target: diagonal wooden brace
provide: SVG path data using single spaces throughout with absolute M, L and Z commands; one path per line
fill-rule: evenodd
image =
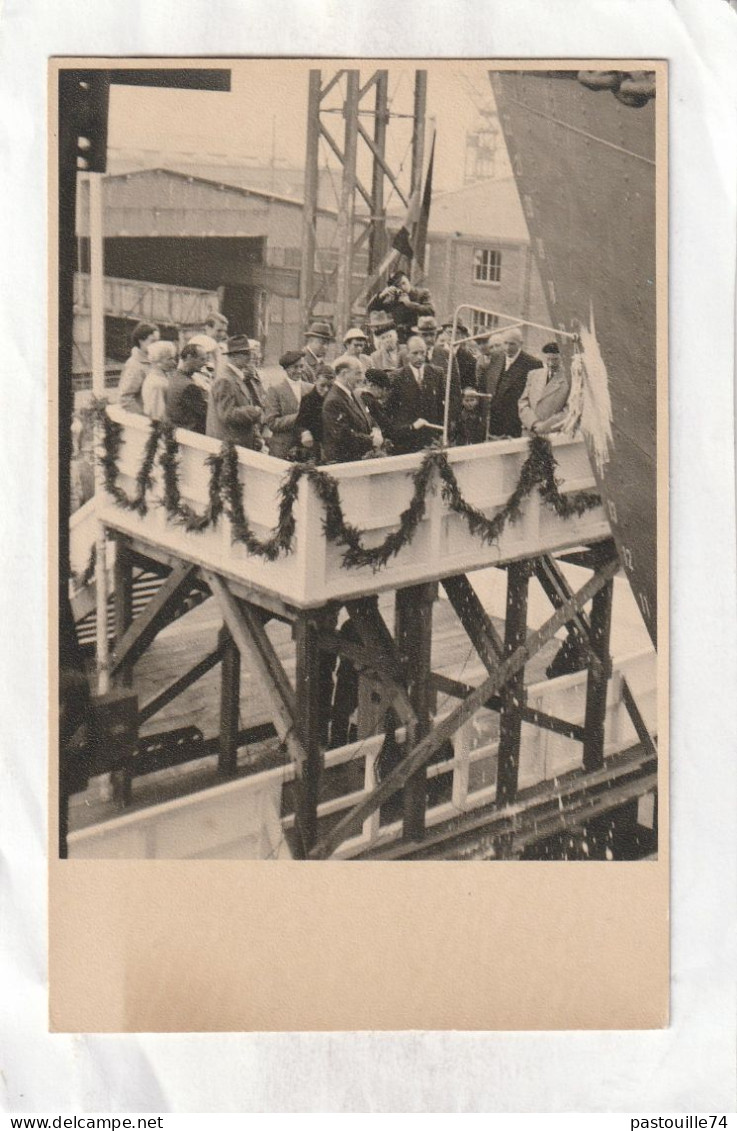
M 119 642 L 112 656 L 110 666 L 111 674 L 115 674 L 123 665 L 132 666 L 140 657 L 156 636 L 170 621 L 174 613 L 194 583 L 197 567 L 187 562 L 178 562 L 155 595 L 141 614 L 132 623 Z
M 524 666 L 571 618 L 573 612 L 578 611 L 603 588 L 619 569 L 618 560 L 611 560 L 605 565 L 550 618 L 518 648 L 452 712 L 418 743 L 405 759 L 388 774 L 372 793 L 349 812 L 310 853 L 311 858 L 322 859 L 327 858 L 356 824 L 362 822 L 400 789 L 417 769 L 426 764 L 435 753 L 507 680 Z
M 629 714 L 639 740 L 645 750 L 657 757 L 657 745 L 649 731 L 626 679 L 622 678 L 621 688 L 624 705 Z
M 191 667 L 188 671 L 144 703 L 139 709 L 139 724 L 144 723 L 176 698 L 216 666 L 223 658 L 224 646 L 220 643 L 216 648 Z
M 536 576 L 540 584 L 555 609 L 560 608 L 564 602 L 571 597 L 572 591 L 554 559 L 547 554 L 536 560 L 534 567 Z M 575 627 L 587 651 L 590 664 L 597 673 L 601 666 L 601 661 L 592 644 L 591 627 L 588 618 L 585 613 L 581 612 L 576 614 L 571 618 L 571 622 Z
M 321 650 L 343 656 L 353 664 L 357 671 L 368 671 L 375 674 L 376 678 L 391 695 L 393 705 L 401 721 L 408 726 L 416 723 L 416 716 L 408 699 L 406 690 L 390 673 L 385 659 L 378 653 L 363 645 L 344 639 L 336 632 L 321 632 L 317 638 Z
M 492 621 L 466 575 L 461 574 L 442 579 L 442 585 L 457 616 L 489 673 L 495 671 L 504 654 L 503 643 Z
M 286 747 L 300 775 L 306 759 L 306 753 L 296 731 L 296 704 L 294 692 L 260 619 L 246 604 L 238 602 L 220 576 L 209 571 L 204 571 L 205 578 L 220 607 L 224 620 L 241 654 L 250 661 L 262 685 L 273 714 L 273 722 L 279 739 Z
M 369 598 L 349 601 L 345 604 L 347 611 L 361 639 L 366 656 L 375 668 L 378 678 L 392 692 L 394 706 L 402 722 L 409 727 L 414 727 L 417 722 L 417 716 L 407 693 L 405 673 L 394 641 L 379 611 L 376 601 Z

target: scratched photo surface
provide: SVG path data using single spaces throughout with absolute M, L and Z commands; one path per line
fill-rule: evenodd
M 306 921 L 327 932 L 358 901 L 362 953 L 378 927 L 368 908 L 415 905 L 418 924 L 457 905 L 456 875 L 470 878 L 474 925 L 509 891 L 501 923 L 530 940 L 516 901 L 537 890 L 540 915 L 560 884 L 567 894 L 547 922 L 556 940 L 546 958 L 564 979 L 576 964 L 564 947 L 571 923 L 586 923 L 576 947 L 607 928 L 594 908 L 628 908 L 615 933 L 609 982 L 542 1008 L 503 989 L 490 1013 L 471 988 L 452 1017 L 441 986 L 408 1013 L 349 994 L 323 1017 L 310 995 L 302 1002 L 203 995 L 189 1015 L 140 990 L 150 975 L 127 930 L 104 960 L 126 970 L 100 1008 L 104 1028 L 338 1027 L 349 1014 L 372 1027 L 460 1027 L 649 1026 L 667 1019 L 667 698 L 667 65 L 646 60 L 140 60 L 55 59 L 50 68 L 51 263 L 53 394 L 57 410 L 58 716 L 52 774 L 52 933 L 70 939 L 75 900 L 98 910 L 110 934 L 161 896 L 166 861 L 185 905 L 231 881 L 262 911 L 249 964 L 274 946 L 279 907 L 302 905 Z M 71 1002 L 68 972 L 59 976 L 58 1025 L 80 1026 L 98 1007 Z M 124 877 L 125 909 L 113 906 L 105 875 Z M 638 969 L 622 996 L 618 964 Z

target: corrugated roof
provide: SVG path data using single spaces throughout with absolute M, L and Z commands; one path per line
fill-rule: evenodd
M 457 191 L 433 195 L 430 213 L 429 232 L 477 237 L 511 239 L 528 242 L 529 235 L 520 199 L 514 179 L 510 177 L 497 180 L 485 180 L 473 183 Z
M 219 180 L 215 180 L 184 172 L 163 167 L 157 167 L 113 174 L 108 174 L 105 179 L 109 181 L 119 181 L 135 179 L 153 175 L 163 175 L 189 183 L 197 183 L 242 196 L 253 197 L 288 206 L 303 208 L 303 200 L 281 195 L 266 190 L 231 184 Z M 317 211 L 322 214 L 337 217 L 338 213 L 334 210 L 322 207 L 318 207 Z M 362 222 L 362 217 L 356 215 L 356 223 Z

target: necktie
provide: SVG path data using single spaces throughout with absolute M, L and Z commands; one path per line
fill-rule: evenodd
M 355 393 L 353 397 L 369 427 L 373 427 L 373 424 L 368 412 L 359 394 Z

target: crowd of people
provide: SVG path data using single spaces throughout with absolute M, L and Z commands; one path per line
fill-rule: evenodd
M 571 386 L 555 341 L 543 347 L 543 361 L 525 351 L 520 328 L 475 334 L 458 324 L 451 357 L 452 322 L 437 323 L 430 293 L 412 287 L 406 274 L 397 273 L 369 304 L 365 326 L 350 327 L 338 347 L 329 322 L 318 320 L 309 325 L 301 348 L 287 351 L 279 358 L 280 378 L 266 382 L 262 379 L 262 344 L 242 334 L 229 334 L 228 319 L 216 311 L 179 351 L 174 342 L 161 340 L 157 326 L 141 321 L 132 332 L 132 353 L 124 365 L 119 384 L 119 402 L 124 409 L 283 459 L 331 463 L 418 451 L 443 437 L 447 376 L 450 365 L 448 442 L 472 445 L 489 439 L 553 432 L 561 427 Z

